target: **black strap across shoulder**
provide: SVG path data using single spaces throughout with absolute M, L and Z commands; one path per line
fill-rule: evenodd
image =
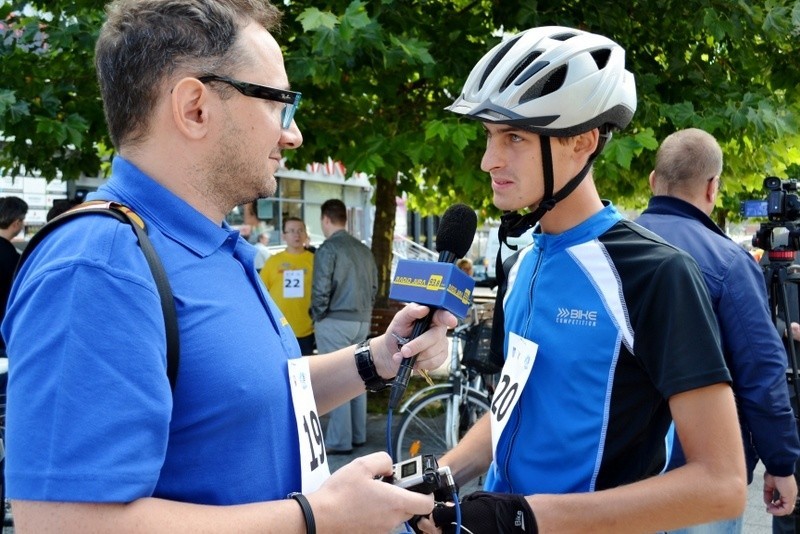
M 147 234 L 147 229 L 145 223 L 133 210 L 117 202 L 99 200 L 85 202 L 51 220 L 35 234 L 23 251 L 15 273 L 15 277 L 26 259 L 38 244 L 56 228 L 80 215 L 91 213 L 111 216 L 123 223 L 130 225 L 137 237 L 140 246 L 151 270 L 159 293 L 164 319 L 166 335 L 167 374 L 173 393 L 176 385 L 179 363 L 179 335 L 176 310 L 170 284 L 162 264 Z

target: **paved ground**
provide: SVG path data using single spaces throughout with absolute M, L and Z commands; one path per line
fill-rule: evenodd
M 748 498 L 745 516 L 744 534 L 771 534 L 771 516 L 765 512 L 761 494 L 763 477 L 763 466 L 759 463 L 754 476 L 754 482 L 748 487 Z M 334 471 L 358 456 L 364 455 L 373 452 L 386 450 L 385 443 L 385 415 L 369 414 L 368 419 L 368 440 L 365 446 L 354 450 L 354 454 L 347 456 L 330 456 L 331 471 Z M 404 532 L 401 528 L 395 532 Z

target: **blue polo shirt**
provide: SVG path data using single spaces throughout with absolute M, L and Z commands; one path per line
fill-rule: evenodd
M 146 260 L 130 227 L 104 215 L 84 215 L 55 230 L 29 257 L 13 286 L 2 333 L 7 342 L 10 362 L 7 415 L 7 495 L 13 499 L 89 502 L 127 502 L 150 496 L 195 503 L 226 505 L 278 499 L 300 489 L 299 450 L 287 373 L 287 360 L 300 354 L 293 332 L 264 289 L 254 268 L 254 249 L 229 226 L 214 223 L 124 159 L 115 158 L 110 181 L 89 198 L 117 200 L 131 207 L 146 221 L 150 237 L 169 277 L 177 310 L 181 348 L 176 390 L 171 392 L 166 373 L 165 329 L 158 293 Z

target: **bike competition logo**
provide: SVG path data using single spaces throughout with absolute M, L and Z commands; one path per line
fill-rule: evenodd
M 597 320 L 597 311 L 568 308 L 559 307 L 557 310 L 556 323 L 561 324 L 565 324 L 579 326 L 596 326 Z

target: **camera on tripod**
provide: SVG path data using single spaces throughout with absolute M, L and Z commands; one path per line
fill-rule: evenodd
M 800 217 L 800 197 L 797 193 L 798 187 L 798 181 L 794 179 L 783 180 L 777 177 L 771 176 L 764 179 L 763 185 L 768 191 L 767 200 L 753 200 L 741 202 L 741 214 L 746 217 L 767 217 L 769 221 L 761 224 L 752 241 L 753 246 L 760 248 L 768 252 L 773 250 L 773 229 L 779 227 L 786 228 L 788 232 L 787 243 L 783 250 L 795 251 L 800 248 L 800 232 L 795 224 Z

